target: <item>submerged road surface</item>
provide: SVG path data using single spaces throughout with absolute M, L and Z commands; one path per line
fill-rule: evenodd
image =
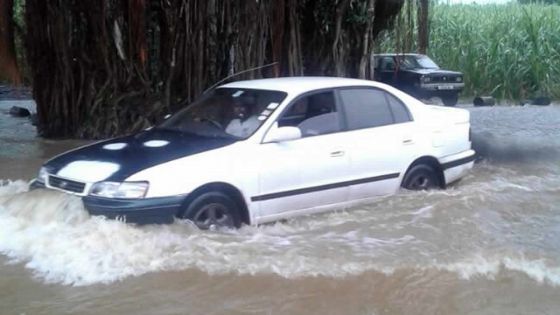
M 87 216 L 78 198 L 50 191 L 28 191 L 27 180 L 33 177 L 44 159 L 81 143 L 48 141 L 35 138 L 33 129 L 25 119 L 13 119 L 0 112 L 0 238 L 0 314 L 406 314 L 557 314 L 560 309 L 560 105 L 545 107 L 515 107 L 471 108 L 474 145 L 481 159 L 469 176 L 445 191 L 404 192 L 365 206 L 259 227 L 245 227 L 238 231 L 220 232 L 201 232 L 182 222 L 166 226 L 134 226 Z

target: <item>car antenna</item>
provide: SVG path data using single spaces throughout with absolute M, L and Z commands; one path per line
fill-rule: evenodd
M 274 62 L 268 64 L 244 70 L 230 75 L 214 84 L 203 92 L 202 94 L 206 94 L 208 92 L 212 90 L 223 82 L 241 74 L 253 71 L 262 69 L 278 64 L 278 62 Z

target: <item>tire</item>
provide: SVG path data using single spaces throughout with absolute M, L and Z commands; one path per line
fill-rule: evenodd
M 203 230 L 214 230 L 223 228 L 227 228 L 231 229 L 240 227 L 241 223 L 239 209 L 235 201 L 227 195 L 221 192 L 208 192 L 200 195 L 187 205 L 185 210 L 181 216 L 181 218 L 190 220 L 199 228 Z
M 453 93 L 451 94 L 445 94 L 440 96 L 440 97 L 442 101 L 445 106 L 453 107 L 457 105 L 458 101 L 458 95 L 457 93 Z
M 441 187 L 440 186 L 439 179 L 436 172 L 433 167 L 425 164 L 419 164 L 412 167 L 405 175 L 401 186 L 408 190 L 427 190 Z

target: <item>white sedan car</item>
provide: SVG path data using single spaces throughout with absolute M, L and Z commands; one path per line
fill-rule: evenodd
M 31 187 L 53 189 L 80 196 L 90 214 L 122 219 L 135 223 L 170 223 L 176 218 L 189 219 L 201 228 L 238 227 L 242 224 L 257 224 L 344 207 L 356 203 L 370 202 L 377 197 L 396 193 L 400 187 L 413 190 L 440 188 L 460 179 L 473 167 L 475 152 L 471 149 L 469 112 L 461 109 L 429 106 L 394 88 L 378 82 L 332 77 L 291 77 L 234 82 L 219 87 L 203 95 L 200 99 L 157 126 L 133 135 L 111 139 L 76 149 L 53 158 L 44 164 Z

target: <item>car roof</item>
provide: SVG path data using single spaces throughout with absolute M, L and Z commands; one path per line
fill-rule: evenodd
M 374 81 L 337 77 L 281 77 L 279 78 L 274 78 L 251 80 L 232 82 L 221 86 L 218 88 L 236 88 L 257 89 L 283 91 L 289 93 L 301 93 L 309 91 L 327 88 L 355 86 L 369 86 L 380 87 L 380 84 Z

